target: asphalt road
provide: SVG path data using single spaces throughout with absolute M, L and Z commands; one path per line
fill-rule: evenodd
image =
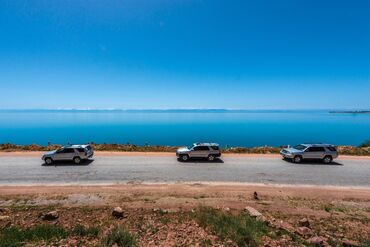
M 96 156 L 93 161 L 86 162 L 81 165 L 75 165 L 65 162 L 50 166 L 43 165 L 39 157 L 18 156 L 0 156 L 0 185 L 6 185 L 27 184 L 31 185 L 42 184 L 88 184 L 140 182 L 240 182 L 274 184 L 296 184 L 370 187 L 370 159 L 338 159 L 336 163 L 325 165 L 321 163 L 308 163 L 296 164 L 285 161 L 279 158 L 253 157 L 224 157 L 220 161 L 212 163 L 204 161 L 193 161 L 184 163 L 177 161 L 176 157 L 162 156 Z

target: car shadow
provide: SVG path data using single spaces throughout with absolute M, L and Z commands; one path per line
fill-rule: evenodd
M 334 161 L 328 164 L 327 164 L 323 162 L 321 161 L 323 160 L 304 160 L 299 163 L 294 163 L 292 159 L 283 159 L 284 161 L 298 165 L 318 165 L 335 166 L 345 166 L 341 163 L 339 163 Z
M 87 160 L 82 160 L 80 164 L 76 164 L 72 161 L 55 161 L 51 164 L 49 165 L 45 163 L 42 164 L 42 166 L 86 166 L 90 164 L 94 161 L 93 159 L 89 159 Z
M 219 158 L 215 158 L 215 160 L 214 161 L 210 161 L 206 159 L 198 158 L 199 159 L 195 158 L 189 159 L 188 161 L 184 161 L 178 158 L 177 159 L 178 161 L 182 163 L 190 163 L 188 164 L 193 163 L 224 163 L 224 161 L 223 160 Z

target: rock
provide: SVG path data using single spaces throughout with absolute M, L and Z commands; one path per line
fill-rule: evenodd
M 70 239 L 72 240 L 68 240 L 68 246 L 78 246 L 78 241 L 75 239 Z
M 269 221 L 269 225 L 274 228 L 281 230 L 284 230 L 290 233 L 295 233 L 295 228 L 291 225 L 288 223 L 281 220 L 280 221 L 276 221 L 276 222 Z
M 342 242 L 343 247 L 359 247 L 361 246 L 359 242 L 358 244 L 358 242 L 346 239 L 343 239 Z
M 325 241 L 326 241 L 324 238 L 316 236 L 317 237 L 313 237 L 307 240 L 307 242 L 315 246 L 323 246 L 325 245 Z
M 304 237 L 306 237 L 312 235 L 312 230 L 310 228 L 306 227 L 299 227 L 296 231 L 296 233 Z
M 158 212 L 162 214 L 166 214 L 170 212 L 170 210 L 163 209 L 159 208 L 153 208 L 153 212 Z
M 224 210 L 224 211 L 229 212 L 230 210 L 230 208 L 229 207 L 225 207 Z
M 255 200 L 259 200 L 259 198 L 257 192 L 256 191 L 253 193 L 253 197 Z
M 10 220 L 10 216 L 4 215 L 5 216 L 0 216 L 0 221 L 5 221 Z
M 249 206 L 246 206 L 244 209 L 248 214 L 250 216 L 257 219 L 258 220 L 262 221 L 266 221 L 266 218 L 258 211 L 254 208 Z
M 123 218 L 123 211 L 121 207 L 115 207 L 112 212 L 112 216 L 116 218 Z
M 300 225 L 298 226 L 304 227 L 308 227 L 309 228 L 310 227 L 310 223 L 308 219 L 307 218 L 304 218 L 300 219 L 298 223 Z
M 249 206 L 247 206 L 243 209 L 249 214 L 249 216 L 253 217 L 257 217 L 262 216 L 262 214 L 254 208 Z
M 9 212 L 9 209 L 4 208 L 0 208 L 0 213 L 4 213 Z
M 57 211 L 51 211 L 49 212 L 44 214 L 40 217 L 44 220 L 49 220 L 47 221 L 55 220 L 59 218 L 59 215 Z

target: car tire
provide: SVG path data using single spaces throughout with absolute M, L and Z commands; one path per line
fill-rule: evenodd
M 189 160 L 189 155 L 181 155 L 180 157 L 181 161 L 184 161 L 185 162 Z
M 294 157 L 293 160 L 294 163 L 301 163 L 302 161 L 302 157 L 298 155 Z
M 213 155 L 209 155 L 208 157 L 208 161 L 214 161 L 215 160 L 215 156 Z
M 45 157 L 45 161 L 44 159 L 46 165 L 51 165 L 53 162 L 52 158 L 48 158 L 50 157 L 46 158 Z
M 331 156 L 329 155 L 328 155 L 324 157 L 323 162 L 323 163 L 328 164 L 330 164 L 332 161 L 333 160 Z
M 79 157 L 75 157 L 74 156 L 73 161 L 75 164 L 80 164 L 81 162 L 81 158 Z

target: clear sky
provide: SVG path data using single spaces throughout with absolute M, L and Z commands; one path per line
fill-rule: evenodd
M 128 109 L 151 108 L 226 108 L 249 109 L 312 109 L 323 108 L 370 109 L 370 0 L 347 1 L 335 0 L 261 0 L 255 1 L 181 0 L 116 0 L 54 0 L 0 0 L 0 108 L 123 108 Z

